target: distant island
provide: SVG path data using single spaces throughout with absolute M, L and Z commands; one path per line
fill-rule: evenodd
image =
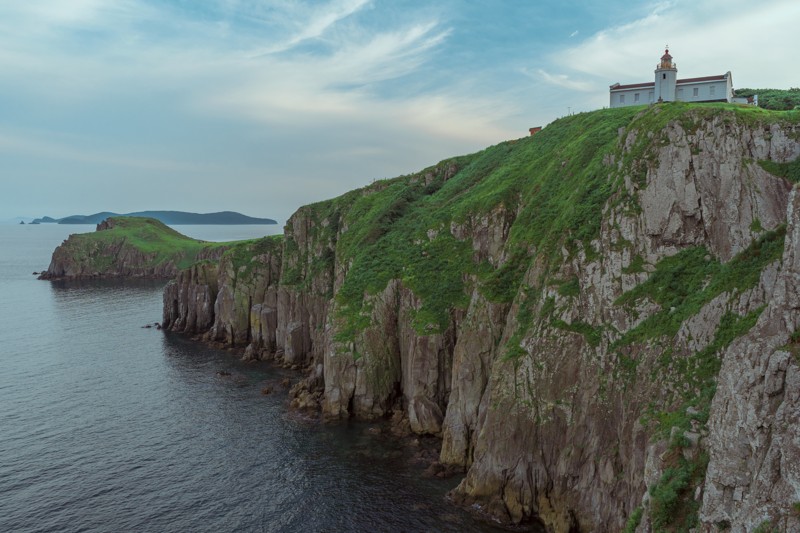
M 143 211 L 133 213 L 121 214 L 110 212 L 102 212 L 89 215 L 73 215 L 58 219 L 46 216 L 32 220 L 32 224 L 48 223 L 69 224 L 98 224 L 107 218 L 120 216 L 152 218 L 169 225 L 264 225 L 277 224 L 275 220 L 267 218 L 257 218 L 244 215 L 240 213 L 229 211 L 202 214 L 178 211 Z

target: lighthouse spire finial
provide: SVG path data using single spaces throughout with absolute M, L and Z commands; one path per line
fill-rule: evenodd
M 673 69 L 677 67 L 672 61 L 672 57 L 669 52 L 669 48 L 667 43 L 664 54 L 661 58 L 659 63 L 656 69 Z

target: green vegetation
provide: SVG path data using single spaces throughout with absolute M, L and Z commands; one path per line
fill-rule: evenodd
M 574 254 L 581 250 L 590 258 L 597 253 L 590 241 L 598 235 L 604 207 L 608 201 L 636 211 L 635 199 L 619 193 L 624 175 L 643 181 L 667 125 L 674 120 L 691 133 L 708 119 L 720 116 L 729 122 L 770 123 L 789 119 L 759 108 L 721 104 L 672 103 L 656 106 L 609 109 L 563 117 L 535 136 L 504 142 L 477 153 L 446 160 L 419 173 L 381 181 L 338 198 L 304 207 L 316 243 L 329 243 L 326 252 L 304 250 L 291 238 L 291 231 L 287 234 L 282 284 L 305 288 L 313 269 L 331 272 L 334 259 L 348 270 L 336 299 L 337 341 L 348 343 L 370 323 L 369 295 L 379 294 L 393 278 L 399 280 L 422 300 L 413 324 L 420 334 L 440 333 L 448 327 L 453 309 L 466 308 L 469 292 L 476 286 L 489 301 L 509 304 L 517 297 L 522 279 L 534 260 L 545 266 L 544 278 L 551 276 L 563 261 L 562 252 Z M 510 230 L 504 253 L 505 261 L 497 267 L 486 261 L 477 262 L 471 241 L 455 238 L 459 228 L 470 234 L 489 219 L 504 220 Z M 659 334 L 651 326 L 658 325 L 667 333 L 688 316 L 682 312 L 672 316 L 661 314 L 624 340 L 629 343 Z M 576 280 L 551 281 L 563 296 L 579 296 Z M 625 273 L 642 272 L 645 266 L 643 258 L 635 257 Z M 575 326 L 593 346 L 600 335 L 580 325 Z M 619 141 L 633 134 L 631 150 L 623 152 Z M 606 164 L 611 160 L 622 162 L 622 166 Z
M 800 365 L 800 330 L 795 330 L 791 335 L 788 343 L 784 346 L 782 348 L 789 352 L 793 357 L 796 364 Z
M 756 89 L 744 88 L 735 90 L 735 96 L 745 98 L 758 95 L 758 103 L 761 108 L 772 110 L 781 111 L 797 109 L 800 104 L 800 88 L 791 88 L 787 90 L 773 89 Z
M 592 347 L 598 347 L 602 338 L 602 328 L 591 326 L 590 324 L 580 321 L 576 321 L 569 324 L 560 319 L 552 320 L 552 325 L 557 328 L 562 330 L 569 331 L 583 335 L 587 343 Z
M 486 297 L 495 302 L 512 302 L 535 251 L 555 261 L 563 242 L 574 251 L 576 242 L 588 243 L 598 233 L 603 207 L 614 190 L 602 158 L 615 149 L 619 128 L 627 127 L 639 109 L 612 109 L 562 118 L 536 136 L 503 143 L 478 153 L 449 160 L 417 174 L 382 182 L 358 192 L 342 222 L 349 227 L 337 244 L 337 258 L 353 263 L 337 296 L 338 314 L 341 325 L 339 340 L 346 341 L 368 321 L 363 304 L 365 295 L 380 292 L 392 278 L 400 280 L 423 300 L 414 324 L 420 332 L 438 333 L 448 326 L 451 309 L 468 305 L 466 283 L 477 283 Z M 454 225 L 471 227 L 493 213 L 512 222 L 507 261 L 498 268 L 473 262 L 471 242 L 457 240 L 449 229 Z M 564 289 L 572 294 L 578 287 L 571 282 Z
M 800 183 L 800 158 L 798 158 L 793 161 L 786 163 L 778 163 L 768 160 L 764 160 L 758 161 L 758 164 L 766 171 L 776 176 L 787 179 L 793 183 Z
M 224 245 L 223 243 L 210 243 L 196 240 L 185 236 L 154 219 L 127 217 L 113 219 L 114 228 L 85 235 L 86 240 L 104 244 L 120 242 L 152 257 L 151 264 L 155 265 L 171 261 L 175 263 L 178 268 L 185 268 L 192 264 L 201 250 Z
M 627 267 L 622 270 L 624 274 L 632 274 L 637 273 L 644 272 L 644 266 L 645 262 L 644 258 L 640 255 L 635 255 L 632 259 L 630 263 Z
M 763 231 L 764 231 L 764 229 L 761 222 L 759 218 L 755 217 L 757 218 L 754 218 L 750 225 L 750 231 L 754 233 L 759 233 Z
M 641 507 L 637 507 L 631 514 L 627 521 L 622 533 L 635 533 L 636 529 L 639 525 L 641 521 L 643 514 L 643 510 Z
M 525 335 L 533 325 L 533 314 L 529 306 L 530 302 L 527 299 L 521 303 L 517 317 L 518 327 L 505 346 L 506 351 L 503 357 L 507 360 L 512 360 L 517 359 L 522 356 L 526 355 L 526 351 L 521 347 L 521 343 Z M 550 302 L 553 303 L 551 298 Z
M 570 297 L 577 297 L 580 293 L 580 287 L 578 277 L 574 277 L 569 280 L 559 283 L 558 292 L 561 296 Z
M 258 257 L 270 255 L 280 257 L 282 252 L 283 236 L 266 236 L 261 238 L 248 240 L 225 243 L 226 249 L 221 258 L 222 261 L 229 261 L 234 270 L 234 289 L 240 280 L 249 280 L 259 267 L 263 268 L 263 264 L 258 261 Z
M 731 291 L 742 292 L 755 286 L 764 267 L 780 258 L 784 247 L 785 227 L 781 227 L 776 230 L 766 233 L 726 264 L 722 264 L 712 258 L 704 247 L 688 248 L 671 257 L 665 258 L 656 265 L 656 269 L 647 280 L 619 298 L 616 304 L 630 306 L 642 299 L 649 299 L 660 306 L 661 310 L 649 317 L 638 326 L 629 331 L 615 344 L 616 348 L 664 336 L 675 336 L 682 322 L 699 311 L 701 307 L 720 294 Z
M 780 528 L 773 524 L 771 520 L 763 520 L 753 531 L 753 533 L 780 533 Z
M 682 323 L 718 295 L 725 293 L 737 294 L 756 286 L 763 269 L 769 264 L 780 259 L 784 247 L 785 227 L 764 234 L 727 263 L 723 264 L 712 258 L 704 247 L 689 248 L 659 262 L 647 280 L 619 298 L 617 305 L 631 306 L 644 299 L 659 305 L 660 310 L 626 333 L 611 347 L 617 351 L 622 368 L 631 376 L 635 376 L 636 361 L 630 354 L 636 354 L 636 344 L 649 343 L 662 346 L 662 354 L 658 360 L 652 379 L 667 380 L 673 384 L 674 396 L 665 398 L 662 406 L 651 404 L 642 422 L 651 422 L 654 436 L 665 439 L 675 427 L 682 432 L 691 429 L 693 421 L 702 425 L 707 423 L 711 401 L 716 391 L 716 380 L 721 364 L 720 353 L 736 339 L 749 331 L 755 324 L 764 308 L 757 308 L 743 317 L 729 311 L 723 315 L 713 340 L 699 352 L 679 355 L 673 352 L 672 341 Z M 680 451 L 688 444 L 682 436 L 671 443 L 671 458 L 659 482 L 651 488 L 650 512 L 654 531 L 687 531 L 697 525 L 698 503 L 693 500 L 694 489 L 704 478 L 707 460 L 704 456 L 689 462 Z
M 727 312 L 722 318 L 714 339 L 704 350 L 684 356 L 674 356 L 668 340 L 676 334 L 682 322 L 699 311 L 703 305 L 724 292 L 740 293 L 755 286 L 764 267 L 770 263 L 780 259 L 785 239 L 785 227 L 764 234 L 725 265 L 711 258 L 704 247 L 690 248 L 659 262 L 648 280 L 622 296 L 616 303 L 629 306 L 638 300 L 646 298 L 660 305 L 661 309 L 622 336 L 611 348 L 616 349 L 624 367 L 635 368 L 635 363 L 628 355 L 633 344 L 662 341 L 667 343 L 659 360 L 659 380 L 670 374 L 680 385 L 680 395 L 672 401 L 665 410 L 652 405 L 646 418 L 654 422 L 656 435 L 666 437 L 673 426 L 688 429 L 693 418 L 705 424 L 716 385 L 716 378 L 720 365 L 719 353 L 735 339 L 751 329 L 763 309 L 758 309 L 743 317 Z M 686 414 L 690 407 L 694 415 Z
M 669 532 L 687 532 L 696 527 L 698 523 L 698 514 L 700 503 L 693 499 L 695 489 L 704 479 L 708 462 L 708 455 L 701 452 L 696 459 L 689 460 L 684 457 L 682 452 L 687 442 L 680 442 L 686 439 L 677 439 L 671 445 L 667 459 L 669 465 L 664 471 L 658 482 L 650 488 L 650 517 L 654 532 L 658 533 Z
M 516 308 L 516 329 L 499 351 L 511 367 L 529 353 L 521 346 L 533 329 L 553 328 L 581 335 L 589 347 L 597 347 L 615 331 L 609 324 L 594 325 L 579 319 L 568 322 L 559 317 L 574 316 L 555 307 L 585 300 L 578 278 L 566 273 L 565 261 L 594 256 L 606 206 L 632 215 L 642 211 L 636 196 L 623 187 L 626 179 L 643 188 L 660 152 L 674 137 L 704 131 L 712 121 L 715 125 L 758 127 L 800 119 L 800 111 L 774 113 L 760 108 L 722 104 L 669 103 L 661 105 L 608 109 L 561 118 L 534 136 L 501 143 L 474 154 L 449 159 L 418 173 L 381 181 L 331 200 L 303 207 L 287 225 L 283 248 L 281 285 L 303 291 L 316 290 L 334 299 L 335 340 L 356 359 L 363 350 L 367 380 L 378 389 L 389 389 L 398 371 L 376 331 L 370 329 L 375 298 L 395 279 L 420 299 L 412 318 L 418 335 L 445 333 L 455 312 L 468 306 L 470 293 L 476 289 L 489 301 Z M 633 274 L 654 270 L 645 281 L 618 299 L 617 304 L 631 310 L 648 301 L 660 309 L 621 336 L 611 347 L 621 364 L 600 376 L 604 387 L 625 387 L 638 378 L 639 354 L 661 351 L 650 379 L 664 381 L 665 398 L 657 398 L 647 412 L 650 433 L 665 438 L 674 426 L 684 430 L 706 423 L 723 349 L 753 327 L 762 309 L 741 316 L 732 312 L 724 314 L 710 344 L 698 353 L 678 353 L 674 338 L 683 322 L 724 292 L 734 296 L 755 286 L 765 266 L 781 258 L 786 229 L 766 232 L 757 219 L 749 228 L 760 238 L 724 265 L 702 247 L 687 248 L 653 266 L 636 254 L 623 272 Z M 691 496 L 706 472 L 707 457 L 687 460 L 682 451 L 689 445 L 683 437 L 672 444 L 669 461 L 660 481 L 651 489 L 651 515 L 656 531 L 686 531 L 697 524 L 697 504 Z M 244 272 L 253 265 L 248 256 L 276 249 L 281 243 L 267 239 L 231 247 L 226 256 Z M 777 176 L 797 181 L 795 163 L 783 165 L 762 161 L 762 167 Z M 502 250 L 491 249 L 487 233 L 500 229 L 509 236 Z M 625 530 L 633 531 L 641 521 L 644 509 L 633 510 Z M 615 251 L 634 250 L 633 244 L 619 238 Z M 693 140 L 689 149 L 698 154 L 700 147 Z M 341 284 L 333 295 L 333 277 Z M 542 291 L 552 291 L 558 296 L 545 297 Z
M 666 461 L 667 465 L 658 483 L 650 489 L 651 498 L 650 507 L 652 523 L 656 532 L 686 532 L 696 527 L 699 504 L 693 497 L 695 489 L 704 479 L 708 461 L 707 454 L 701 453 L 693 460 L 686 459 L 682 450 L 690 445 L 683 432 L 691 429 L 693 420 L 702 425 L 707 423 L 711 401 L 716 391 L 716 379 L 721 363 L 719 355 L 731 342 L 751 329 L 763 310 L 763 306 L 742 317 L 728 311 L 722 318 L 714 339 L 707 347 L 696 353 L 683 357 L 671 357 L 671 351 L 667 351 L 661 360 L 665 371 L 670 364 L 683 386 L 677 402 L 671 402 L 671 408 L 661 411 L 652 406 L 644 421 L 651 420 L 655 422 L 654 432 L 657 437 L 666 438 L 675 427 L 680 431 L 673 438 Z

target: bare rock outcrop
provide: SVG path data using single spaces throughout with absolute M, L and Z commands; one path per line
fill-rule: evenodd
M 800 326 L 800 194 L 794 188 L 787 210 L 788 228 L 781 268 L 768 296 L 766 308 L 751 331 L 732 343 L 725 353 L 709 422 L 708 448 L 710 457 L 701 512 L 702 521 L 709 525 L 728 525 L 733 532 L 751 531 L 765 523 L 780 531 L 800 531 L 800 421 L 800 345 L 794 333 Z

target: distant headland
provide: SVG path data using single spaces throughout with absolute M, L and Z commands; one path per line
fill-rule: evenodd
M 264 225 L 277 224 L 275 220 L 267 218 L 257 218 L 244 215 L 240 213 L 229 211 L 202 214 L 178 211 L 144 211 L 124 214 L 108 212 L 101 212 L 90 215 L 73 215 L 58 219 L 46 216 L 32 220 L 32 224 L 50 223 L 67 224 L 98 224 L 107 218 L 120 216 L 153 218 L 169 225 Z

